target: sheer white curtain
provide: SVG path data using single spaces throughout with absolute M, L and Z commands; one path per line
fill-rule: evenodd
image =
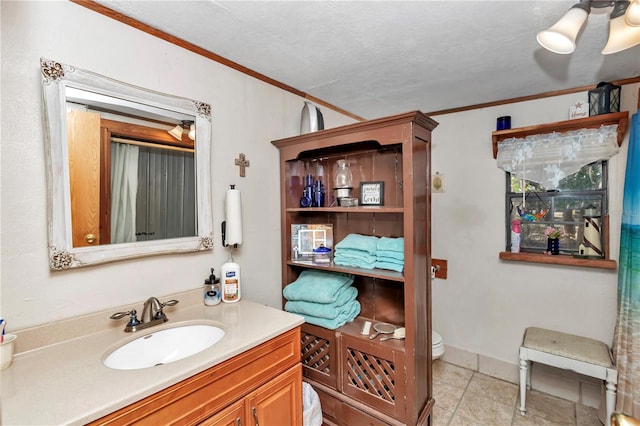
M 617 125 L 602 126 L 598 129 L 584 129 L 563 133 L 554 133 L 529 136 L 525 138 L 514 138 L 506 139 L 498 144 L 497 166 L 519 178 L 539 183 L 548 189 L 555 189 L 563 178 L 579 171 L 582 167 L 599 160 L 605 160 L 618 153 L 619 149 L 617 142 Z
M 111 143 L 111 243 L 136 242 L 136 202 L 138 186 L 138 165 L 139 149 L 137 146 L 120 143 Z

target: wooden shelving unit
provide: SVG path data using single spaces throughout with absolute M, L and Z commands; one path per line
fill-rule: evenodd
M 430 160 L 431 132 L 437 123 L 419 111 L 293 137 L 272 142 L 280 151 L 282 255 L 282 287 L 294 282 L 303 270 L 312 269 L 352 274 L 362 312 L 354 321 L 334 330 L 308 324 L 302 326 L 302 358 L 305 380 L 312 384 L 320 396 L 325 425 L 410 425 L 427 424 L 433 405 L 431 369 L 431 298 L 430 283 L 431 257 Z M 291 224 L 332 224 L 334 245 L 351 233 L 391 237 L 404 237 L 404 271 L 396 272 L 379 269 L 351 268 L 332 264 L 316 265 L 308 261 L 292 260 Z M 339 158 L 352 162 L 355 196 L 360 182 L 384 181 L 384 206 L 336 207 L 332 188 L 333 170 Z M 325 186 L 327 207 L 300 208 L 304 177 L 309 172 L 314 175 L 320 168 Z M 360 334 L 364 321 L 392 323 L 406 328 L 406 339 L 381 342 Z

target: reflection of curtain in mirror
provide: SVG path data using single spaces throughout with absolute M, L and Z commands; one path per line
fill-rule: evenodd
M 136 225 L 138 241 L 154 240 L 192 236 L 197 235 L 196 224 L 196 214 L 194 153 L 146 146 L 141 146 L 140 151 L 138 180 L 139 184 Z
M 138 187 L 138 167 L 139 149 L 137 146 L 119 143 L 111 143 L 111 243 L 115 243 L 136 242 L 136 203 Z

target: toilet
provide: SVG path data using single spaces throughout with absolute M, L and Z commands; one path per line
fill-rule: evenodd
M 432 360 L 435 360 L 441 357 L 444 353 L 445 352 L 444 347 L 443 341 L 441 335 L 436 332 L 432 330 Z

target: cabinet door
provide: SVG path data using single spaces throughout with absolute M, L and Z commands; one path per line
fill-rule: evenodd
M 244 407 L 244 400 L 240 400 L 199 424 L 201 426 L 240 426 L 248 423 L 243 419 Z
M 272 425 L 285 426 L 300 426 L 303 422 L 302 415 L 303 411 L 302 404 L 302 378 L 301 365 L 298 364 L 272 381 L 264 385 L 246 398 L 246 410 L 245 415 L 249 424 L 259 426 L 268 426 Z

